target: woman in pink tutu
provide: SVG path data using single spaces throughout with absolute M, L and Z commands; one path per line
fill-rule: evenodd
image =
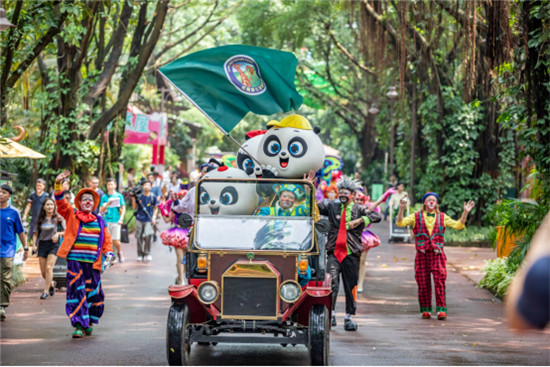
M 358 287 L 357 292 L 362 293 L 363 291 L 363 283 L 366 271 L 366 262 L 367 252 L 371 249 L 380 245 L 380 239 L 375 234 L 368 230 L 373 224 L 369 224 L 363 231 L 361 237 L 364 248 L 360 260 L 360 265 L 358 283 Z M 365 196 L 361 191 L 356 192 L 354 200 L 356 204 L 367 205 L 371 209 L 377 212 L 381 212 L 378 206 L 373 207 L 374 205 L 370 203 L 370 196 Z
M 173 201 L 181 200 L 187 194 L 187 190 L 182 190 L 176 194 L 175 192 L 170 192 L 170 198 L 164 203 L 159 205 L 160 212 L 165 222 L 167 223 L 171 222 L 174 226 L 167 230 L 163 231 L 160 235 L 163 244 L 167 246 L 172 246 L 175 250 L 177 258 L 176 266 L 178 275 L 175 281 L 176 285 L 184 284 L 185 280 L 184 276 L 185 256 L 185 250 L 187 249 L 188 241 L 189 229 L 185 229 L 178 226 L 178 218 L 180 214 L 175 212 L 171 209 Z

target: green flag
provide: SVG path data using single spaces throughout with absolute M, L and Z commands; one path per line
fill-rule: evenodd
M 262 115 L 271 115 L 281 111 L 287 112 L 298 109 L 302 103 L 302 97 L 296 90 L 294 82 L 297 60 L 293 53 L 259 47 L 240 45 L 227 45 L 197 52 L 181 58 L 161 68 L 160 73 L 179 90 L 214 123 L 227 134 L 236 126 L 249 111 Z

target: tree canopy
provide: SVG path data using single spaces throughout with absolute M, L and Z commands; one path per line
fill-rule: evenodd
M 113 174 L 123 154 L 124 115 L 129 102 L 150 113 L 163 107 L 168 113 L 172 152 L 181 159 L 194 144 L 183 121 L 206 123 L 194 137 L 199 156 L 212 144 L 224 151 L 238 149 L 207 124 L 191 105 L 170 91 L 155 71 L 178 57 L 203 49 L 234 42 L 291 51 L 300 59 L 295 82 L 305 101 L 300 111 L 321 128 L 324 141 L 342 151 L 347 174 L 358 168 L 367 184 L 384 181 L 394 172 L 417 200 L 427 191 L 438 191 L 448 212 L 456 216 L 467 198 L 479 203 L 473 220 L 481 223 L 492 204 L 505 196 L 518 196 L 527 182 L 532 195 L 542 206 L 550 203 L 550 92 L 549 1 L 429 0 L 412 1 L 264 0 L 219 1 L 169 1 L 3 0 L 8 19 L 18 27 L 0 32 L 0 135 L 12 136 L 12 126 L 23 125 L 29 133 L 25 143 L 45 154 L 49 159 L 37 162 L 22 161 L 5 163 L 22 177 L 49 176 L 63 168 L 70 168 L 80 176 Z M 248 115 L 237 129 L 235 136 L 242 137 L 247 129 L 261 128 L 268 118 Z M 397 99 L 388 98 L 389 87 L 396 87 Z

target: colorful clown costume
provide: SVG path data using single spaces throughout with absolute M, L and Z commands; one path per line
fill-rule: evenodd
M 418 296 L 421 312 L 432 312 L 432 304 L 431 276 L 433 276 L 435 289 L 436 307 L 437 312 L 447 312 L 446 299 L 445 293 L 447 272 L 446 269 L 446 257 L 444 251 L 444 235 L 446 227 L 450 227 L 457 230 L 465 228 L 464 224 L 460 221 L 454 220 L 442 212 L 428 213 L 421 210 L 406 217 L 396 223 L 399 227 L 412 226 L 415 237 L 416 248 L 415 269 L 415 277 L 418 287 Z
M 63 191 L 56 191 L 55 196 L 58 213 L 65 218 L 67 224 L 64 239 L 56 255 L 67 260 L 67 275 L 66 312 L 70 319 L 72 326 L 78 329 L 87 329 L 86 334 L 91 333 L 91 324 L 97 324 L 104 310 L 104 295 L 101 285 L 101 276 L 103 257 L 113 258 L 111 237 L 106 227 L 105 222 L 102 217 L 92 213 L 73 208 L 64 197 Z M 78 193 L 77 197 L 87 193 L 91 193 L 91 189 L 84 189 Z M 95 208 L 99 203 L 99 196 L 93 195 Z
M 80 323 L 85 329 L 98 322 L 103 313 L 104 307 L 104 294 L 101 285 L 100 272 L 93 269 L 93 265 L 90 263 L 71 260 L 67 260 L 67 289 L 66 312 L 70 319 L 73 327 Z

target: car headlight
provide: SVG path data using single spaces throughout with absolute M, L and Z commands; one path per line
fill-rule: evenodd
M 280 286 L 280 296 L 282 300 L 288 303 L 292 303 L 296 301 L 300 297 L 302 290 L 299 284 L 293 280 L 289 280 L 285 282 Z
M 198 299 L 205 304 L 210 304 L 216 301 L 219 295 L 219 288 L 217 282 L 210 281 L 208 282 L 204 282 L 199 285 L 198 290 Z

